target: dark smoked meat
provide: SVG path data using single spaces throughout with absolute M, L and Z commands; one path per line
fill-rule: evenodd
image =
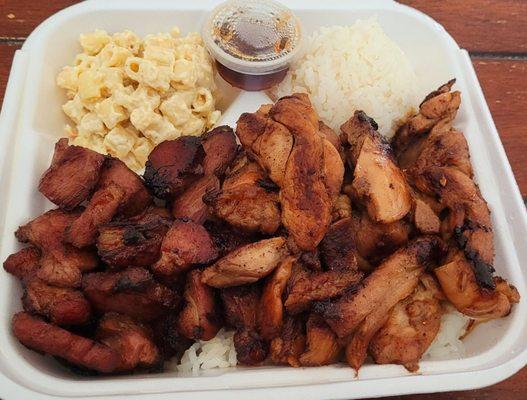
M 205 153 L 205 157 L 203 161 L 204 175 L 214 175 L 221 177 L 234 159 L 238 150 L 238 146 L 236 141 L 236 137 L 231 127 L 225 125 L 217 127 L 201 136 L 202 143 Z
M 122 271 L 116 272 L 97 272 L 84 275 L 82 285 L 85 295 L 97 310 L 103 312 L 117 312 L 142 321 L 152 321 L 177 306 L 177 298 L 174 292 L 165 286 L 155 281 L 151 273 L 143 268 L 131 267 Z
M 60 357 L 78 366 L 80 366 L 103 373 L 109 373 L 114 372 L 120 363 L 120 355 L 113 349 L 103 344 L 98 343 L 92 340 L 73 334 L 66 330 L 48 323 L 25 312 L 20 312 L 15 314 L 12 320 L 12 327 L 14 335 L 24 345 L 36 351 Z
M 81 214 L 66 230 L 66 241 L 72 244 L 76 247 L 81 248 L 89 246 L 94 244 L 98 232 L 97 228 L 101 225 L 110 222 L 113 217 L 116 213 L 121 203 L 124 199 L 125 193 L 119 186 L 111 185 L 95 192 L 88 204 Z
M 220 189 L 220 183 L 218 178 L 214 175 L 207 175 L 200 178 L 196 181 L 174 200 L 172 207 L 172 214 L 174 218 L 185 219 L 189 219 L 199 224 L 203 223 L 208 219 L 210 215 L 208 207 L 203 201 L 203 197 L 209 192 Z
M 171 199 L 182 192 L 194 181 L 198 178 L 203 175 L 204 171 L 202 164 L 205 154 L 200 138 L 191 136 L 183 136 L 175 140 L 165 141 L 156 146 L 149 155 L 145 168 L 144 177 L 146 184 L 155 196 L 164 199 Z
M 213 289 L 203 283 L 201 278 L 202 272 L 198 270 L 193 270 L 187 274 L 187 280 L 184 293 L 184 306 L 179 316 L 178 325 L 178 329 L 181 334 L 186 337 L 193 340 L 210 340 L 215 336 L 221 327 Z
M 242 329 L 237 331 L 234 335 L 233 340 L 237 356 L 237 360 L 240 364 L 247 365 L 254 365 L 259 364 L 266 359 L 269 349 L 268 343 L 261 339 L 261 337 L 253 330 Z
M 127 220 L 116 221 L 99 227 L 99 235 L 97 239 L 97 245 L 98 253 L 103 261 L 113 268 L 124 268 L 128 266 L 148 267 L 157 261 L 160 256 L 161 243 L 166 233 L 171 226 L 171 222 L 168 218 L 161 216 L 152 209 L 149 209 L 142 214 Z
M 38 279 L 34 279 L 26 285 L 22 300 L 25 310 L 29 312 L 38 314 L 45 317 L 55 324 L 60 325 L 78 325 L 87 323 L 91 316 L 91 308 L 89 303 L 80 291 L 68 288 L 53 287 Z
M 248 244 L 252 241 L 250 236 L 241 234 L 233 229 L 233 228 L 224 222 L 210 221 L 205 221 L 204 226 L 211 236 L 213 242 L 215 247 L 218 251 L 220 258 L 242 246 Z
M 153 368 L 160 365 L 161 357 L 158 349 L 154 342 L 151 330 L 146 326 L 138 322 L 127 316 L 116 313 L 107 313 L 101 318 L 96 334 L 97 340 L 115 350 L 120 356 L 120 362 L 117 371 L 130 371 L 137 367 L 144 368 Z
M 79 287 L 81 282 L 81 273 L 96 268 L 98 264 L 98 259 L 91 251 L 77 248 L 64 242 L 66 228 L 72 224 L 79 216 L 78 212 L 67 213 L 56 208 L 45 213 L 19 228 L 15 234 L 18 240 L 22 242 L 29 242 L 38 248 L 41 252 L 40 267 L 37 272 L 37 277 L 52 285 L 64 287 Z
M 54 158 L 50 167 L 44 173 L 39 184 L 39 191 L 51 201 L 60 207 L 67 210 L 72 210 L 89 197 L 98 180 L 104 160 L 104 156 L 96 152 L 89 149 L 77 146 L 69 146 L 64 149 L 64 143 L 55 145 L 58 153 Z
M 190 221 L 176 220 L 168 231 L 163 240 L 161 246 L 161 258 L 150 268 L 157 274 L 164 276 L 169 276 L 186 271 L 190 268 L 197 265 L 210 263 L 217 258 L 217 252 L 209 234 L 203 226 Z
M 178 359 L 183 355 L 184 351 L 192 345 L 193 341 L 181 335 L 178 329 L 179 314 L 175 312 L 170 312 L 155 321 L 152 325 L 153 333 L 155 342 L 164 360 L 174 357 Z
M 37 272 L 40 267 L 40 261 L 41 253 L 35 246 L 29 246 L 11 255 L 4 261 L 3 266 L 6 271 L 23 281 L 33 277 Z
M 300 363 L 299 359 L 301 355 L 305 350 L 306 342 L 305 327 L 302 318 L 297 316 L 286 316 L 281 334 L 272 340 L 270 346 L 270 357 L 274 364 L 288 364 L 293 367 L 299 367 Z
M 147 189 L 143 180 L 134 172 L 130 169 L 119 159 L 108 157 L 105 161 L 101 173 L 97 187 L 97 189 L 102 189 L 111 186 L 116 186 L 124 191 L 124 198 L 119 207 L 118 211 L 118 215 L 124 217 L 130 217 L 138 214 L 152 203 L 152 198 Z
M 335 269 L 340 270 L 357 268 L 356 251 L 354 236 L 354 222 L 351 217 L 342 219 L 330 225 L 329 229 L 320 245 L 320 252 L 323 264 L 328 269 Z

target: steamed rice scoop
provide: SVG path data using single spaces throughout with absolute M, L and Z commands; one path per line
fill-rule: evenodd
M 304 55 L 291 66 L 286 77 L 271 93 L 277 98 L 298 92 L 308 93 L 312 103 L 320 118 L 333 129 L 338 132 L 339 127 L 357 110 L 362 110 L 378 123 L 380 133 L 389 138 L 393 136 L 397 128 L 409 116 L 415 113 L 419 104 L 420 93 L 416 75 L 408 58 L 397 44 L 387 36 L 375 18 L 360 20 L 350 26 L 339 26 L 323 27 L 313 33 L 308 40 Z

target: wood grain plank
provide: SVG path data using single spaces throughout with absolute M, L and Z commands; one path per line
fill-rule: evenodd
M 474 58 L 473 62 L 487 101 L 519 186 L 523 196 L 527 196 L 527 142 L 525 132 L 527 124 L 527 61 L 515 60 L 491 60 Z
M 463 48 L 475 52 L 518 53 L 527 53 L 527 1 L 521 0 L 396 0 L 402 3 L 408 5 L 426 13 L 444 26 L 447 30 Z
M 34 1 L 8 0 L 0 0 L 0 37 L 19 38 L 24 38 L 28 36 L 34 28 L 47 18 L 58 11 L 71 5 L 80 2 L 73 0 L 56 0 Z
M 0 63 L 0 108 L 3 103 L 4 96 L 12 61 L 15 51 L 22 46 L 17 45 L 13 46 L 4 44 L 0 44 L 0 60 L 3 60 Z

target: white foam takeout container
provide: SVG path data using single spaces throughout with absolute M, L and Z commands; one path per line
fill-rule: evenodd
M 322 25 L 351 24 L 357 19 L 376 16 L 385 30 L 403 49 L 413 64 L 423 88 L 423 95 L 453 77 L 458 78 L 456 88 L 462 91 L 462 103 L 455 125 L 464 132 L 468 141 L 477 182 L 492 211 L 496 248 L 495 266 L 498 272 L 517 287 L 523 298 L 508 317 L 479 326 L 465 341 L 466 355 L 461 359 L 420 362 L 420 372 L 414 375 L 397 365 L 364 365 L 357 379 L 348 366 L 331 366 L 315 368 L 266 367 L 213 370 L 196 377 L 189 376 L 177 377 L 175 372 L 145 375 L 102 377 L 79 377 L 62 368 L 53 360 L 26 349 L 11 334 L 10 321 L 14 312 L 20 309 L 21 288 L 17 280 L 2 270 L 0 274 L 0 397 L 4 399 L 92 398 L 115 397 L 163 399 L 230 399 L 234 397 L 257 399 L 336 399 L 457 390 L 487 386 L 511 376 L 527 362 L 526 280 L 519 260 L 527 260 L 527 216 L 520 194 L 467 52 L 461 49 L 440 25 L 422 13 L 388 0 L 357 2 L 341 0 L 309 1 L 282 1 L 296 12 L 308 33 Z M 115 1 L 92 0 L 84 2 L 57 13 L 38 27 L 15 55 L 0 120 L 0 188 L 1 261 L 20 248 L 13 235 L 17 227 L 53 206 L 37 190 L 38 179 L 49 164 L 55 142 L 62 134 L 66 120 L 60 107 L 65 101 L 65 94 L 55 86 L 55 76 L 62 66 L 70 63 L 79 50 L 77 40 L 79 34 L 101 28 L 110 32 L 131 29 L 142 35 L 168 30 L 175 24 L 184 32 L 199 30 L 207 13 L 218 1 L 119 0 Z M 221 123 L 233 125 L 241 112 L 256 110 L 259 105 L 269 100 L 265 94 L 243 92 L 225 88 L 224 93 L 224 115 Z

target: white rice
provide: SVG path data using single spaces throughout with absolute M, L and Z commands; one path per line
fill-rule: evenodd
M 465 350 L 464 343 L 460 339 L 465 333 L 471 319 L 455 310 L 451 305 L 447 305 L 441 321 L 441 327 L 435 339 L 427 351 L 423 356 L 422 360 L 436 360 L 459 359 L 463 358 L 465 354 Z
M 184 352 L 179 364 L 173 365 L 167 365 L 168 368 L 175 367 L 179 373 L 198 375 L 200 370 L 204 370 L 216 368 L 226 368 L 236 366 L 237 362 L 236 351 L 234 347 L 233 336 L 235 332 L 221 329 L 214 338 L 208 341 L 197 341 Z
M 296 92 L 307 92 L 319 116 L 325 123 L 338 132 L 340 125 L 352 116 L 355 110 L 363 110 L 378 123 L 380 132 L 389 138 L 405 118 L 417 110 L 420 94 L 417 83 L 417 78 L 409 60 L 397 44 L 386 35 L 377 21 L 373 19 L 358 20 L 353 26 L 342 26 L 322 27 L 308 39 L 304 55 L 292 65 L 286 77 L 279 86 L 272 90 L 273 95 L 280 97 Z

